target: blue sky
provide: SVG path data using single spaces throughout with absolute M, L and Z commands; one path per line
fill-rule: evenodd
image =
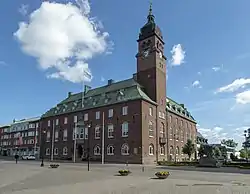
M 10 1 L 4 0 L 0 7 L 0 22 L 3 26 L 0 30 L 0 86 L 1 90 L 0 113 L 0 124 L 9 123 L 14 118 L 18 119 L 40 115 L 67 96 L 67 92 L 79 92 L 82 87 L 79 81 L 83 79 L 79 73 L 80 69 L 84 68 L 92 74 L 93 78 L 89 84 L 94 87 L 106 84 L 108 79 L 119 80 L 129 78 L 136 70 L 136 62 L 135 58 L 139 29 L 145 23 L 149 5 L 147 0 L 134 1 L 130 0 L 124 1 L 111 0 L 107 1 L 89 1 L 85 0 L 71 1 L 71 6 L 67 0 L 55 1 L 36 1 L 20 0 L 15 4 Z M 221 0 L 213 0 L 207 1 L 193 0 L 189 1 L 171 0 L 159 1 L 153 0 L 153 10 L 156 20 L 162 31 L 166 43 L 165 54 L 168 58 L 168 71 L 167 94 L 176 101 L 185 104 L 197 120 L 199 130 L 212 142 L 217 142 L 223 138 L 235 138 L 239 143 L 243 138 L 243 130 L 250 127 L 250 92 L 248 91 L 250 82 L 250 68 L 249 64 L 250 56 L 250 13 L 247 9 L 250 5 L 248 0 L 235 1 Z

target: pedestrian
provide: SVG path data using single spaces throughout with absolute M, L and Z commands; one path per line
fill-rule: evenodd
M 19 156 L 17 153 L 15 156 L 16 163 L 16 165 L 19 157 Z

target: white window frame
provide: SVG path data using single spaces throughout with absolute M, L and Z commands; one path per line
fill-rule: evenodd
M 123 108 L 122 106 L 122 114 L 123 116 L 128 115 L 128 106 L 124 106 Z
M 101 149 L 99 145 L 96 145 L 94 148 L 94 155 L 98 156 L 101 155 Z M 99 150 L 99 152 L 96 151 Z
M 76 115 L 74 115 L 74 123 L 77 123 L 78 121 L 78 116 Z
M 63 154 L 64 156 L 68 155 L 68 148 L 67 147 L 63 147 Z
M 128 144 L 124 143 L 121 147 L 121 155 L 126 156 L 124 155 L 129 155 L 129 148 Z M 123 151 L 125 151 L 125 147 L 127 151 L 125 152 Z
M 67 141 L 68 133 L 67 129 L 64 129 L 63 132 L 63 141 Z M 66 134 L 66 135 L 65 136 L 65 134 Z
M 108 112 L 108 117 L 111 118 L 113 117 L 113 109 L 109 109 Z
M 49 119 L 48 121 L 48 127 L 52 126 L 51 125 L 51 121 Z
M 88 121 L 88 113 L 85 113 L 84 116 L 84 121 Z
M 68 122 L 68 117 L 64 117 L 64 124 L 67 124 Z
M 108 127 L 108 138 L 114 138 L 114 125 L 113 124 L 109 124 Z
M 85 140 L 88 139 L 88 129 L 90 128 L 87 127 L 83 130 L 85 130 Z
M 149 115 L 152 116 L 153 116 L 153 108 L 151 107 L 149 107 Z
M 80 128 L 79 131 L 80 129 L 79 134 L 79 139 L 84 139 L 85 129 L 86 128 Z
M 148 128 L 149 133 L 149 137 L 154 137 L 154 130 L 153 122 L 151 121 L 149 121 Z M 151 134 L 152 132 L 153 134 L 153 135 Z
M 101 137 L 100 126 L 96 126 L 95 129 L 95 139 L 100 139 Z M 97 134 L 98 134 L 98 135 L 97 136 Z
M 160 155 L 165 155 L 165 147 L 164 146 L 160 146 Z
M 59 125 L 59 119 L 56 119 L 56 125 Z
M 59 131 L 57 129 L 55 132 L 55 136 L 54 139 L 56 143 L 59 139 Z
M 153 144 L 150 144 L 149 147 L 149 155 L 154 155 L 154 148 Z
M 112 156 L 110 155 L 114 155 L 114 146 L 112 145 L 108 145 L 107 148 L 107 155 Z M 110 152 L 110 148 L 112 151 L 113 152 Z
M 99 120 L 100 118 L 100 111 L 97 111 L 96 114 L 96 120 Z
M 50 142 L 51 137 L 50 132 L 51 131 L 47 131 L 46 134 L 46 142 Z
M 122 125 L 122 137 L 128 137 L 128 132 L 129 128 L 128 124 L 129 126 L 128 122 L 123 122 Z
M 46 155 L 50 155 L 50 148 L 46 148 Z
M 58 155 L 58 148 L 54 148 L 54 155 Z

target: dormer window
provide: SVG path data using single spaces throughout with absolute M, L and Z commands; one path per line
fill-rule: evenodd
M 176 110 L 176 108 L 173 104 L 172 109 L 175 110 Z
M 64 112 L 67 110 L 64 108 L 63 111 Z
M 94 107 L 96 105 L 96 101 L 94 101 L 93 104 Z
M 73 106 L 77 106 L 77 102 L 75 102 L 74 101 Z
M 55 110 L 54 113 L 57 114 L 57 110 Z
M 106 98 L 105 101 L 105 103 L 108 103 L 108 98 Z

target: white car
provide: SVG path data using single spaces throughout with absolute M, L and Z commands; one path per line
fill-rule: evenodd
M 22 155 L 22 160 L 35 160 L 36 159 L 34 155 L 24 155 L 23 157 Z

